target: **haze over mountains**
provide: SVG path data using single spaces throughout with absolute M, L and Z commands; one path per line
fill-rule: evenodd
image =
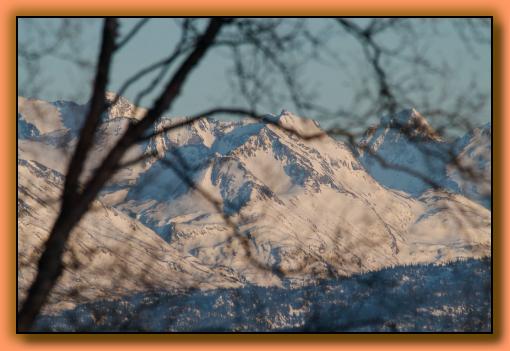
M 143 291 L 153 287 L 169 290 L 235 288 L 249 285 L 283 287 L 305 286 L 321 278 L 345 276 L 403 265 L 422 263 L 444 263 L 460 259 L 489 257 L 491 253 L 490 171 L 491 167 L 491 124 L 474 130 L 453 143 L 441 140 L 417 111 L 410 109 L 393 116 L 386 116 L 365 135 L 360 150 L 354 150 L 345 143 L 329 137 L 306 140 L 271 123 L 247 118 L 239 121 L 226 121 L 207 118 L 155 136 L 130 149 L 124 161 L 147 155 L 143 161 L 123 168 L 109 183 L 73 235 L 66 259 L 71 262 L 53 295 L 48 311 L 57 311 L 86 301 Z M 22 293 L 33 278 L 36 260 L 58 209 L 58 199 L 70 152 L 74 146 L 87 106 L 61 101 L 52 103 L 18 97 L 18 245 L 20 262 L 18 280 Z M 105 113 L 84 178 L 90 173 L 129 124 L 136 122 L 143 112 L 121 97 L 118 103 Z M 266 117 L 283 127 L 303 133 L 321 132 L 319 123 L 284 112 Z M 371 156 L 372 151 L 392 164 L 411 167 L 432 181 L 427 183 L 398 168 L 384 167 Z M 452 165 L 449 150 L 453 150 L 462 164 L 476 167 L 482 178 L 469 178 Z M 157 132 L 177 119 L 164 117 L 153 128 Z M 204 190 L 221 205 L 222 214 L 199 192 Z M 196 189 L 180 178 L 179 173 L 185 173 L 196 185 Z M 274 268 L 288 272 L 284 281 Z M 434 190 L 430 183 L 438 184 L 448 191 Z M 235 229 L 224 221 L 227 215 L 236 225 Z M 411 127 L 412 133 L 403 133 L 401 126 Z M 74 288 L 81 292 L 75 296 L 71 293 Z

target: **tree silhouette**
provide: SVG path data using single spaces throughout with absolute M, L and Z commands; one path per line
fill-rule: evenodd
M 63 257 L 71 233 L 86 213 L 91 210 L 92 204 L 106 184 L 120 169 L 158 155 L 145 153 L 138 158 L 125 162 L 125 155 L 132 146 L 160 134 L 186 126 L 209 116 L 224 115 L 251 117 L 276 127 L 303 140 L 321 140 L 331 135 L 344 140 L 355 153 L 362 151 L 369 153 L 382 167 L 407 173 L 421 180 L 432 188 L 442 190 L 441 184 L 411 167 L 393 164 L 359 141 L 365 130 L 356 131 L 353 125 L 335 125 L 318 133 L 307 134 L 281 124 L 259 112 L 261 104 L 280 94 L 264 80 L 267 76 L 275 74 L 281 77 L 287 93 L 300 113 L 311 116 L 345 116 L 348 110 L 357 112 L 357 121 L 366 121 L 366 116 L 393 114 L 413 101 L 410 95 L 400 89 L 397 81 L 385 67 L 386 58 L 407 60 L 409 65 L 419 66 L 432 74 L 436 68 L 433 64 L 418 56 L 410 58 L 400 54 L 398 49 L 388 49 L 379 39 L 380 35 L 388 31 L 400 32 L 413 30 L 413 23 L 407 19 L 371 18 L 364 27 L 350 18 L 333 18 L 331 22 L 359 44 L 372 79 L 369 85 L 360 88 L 358 98 L 366 100 L 361 105 L 365 106 L 364 111 L 345 108 L 329 111 L 313 103 L 313 97 L 298 84 L 300 65 L 279 54 L 283 51 L 297 54 L 304 42 L 319 51 L 327 46 L 326 41 L 300 26 L 299 19 L 289 26 L 290 30 L 282 30 L 282 26 L 288 26 L 286 19 L 214 18 L 209 19 L 187 18 L 180 21 L 181 37 L 167 57 L 141 69 L 126 80 L 112 102 L 105 99 L 115 54 L 140 32 L 149 20 L 143 18 L 122 38 L 118 38 L 118 19 L 106 18 L 103 25 L 100 50 L 97 60 L 88 111 L 67 168 L 58 214 L 38 262 L 36 276 L 18 313 L 18 327 L 20 331 L 30 331 L 65 267 Z M 151 130 L 162 115 L 171 109 L 190 77 L 209 52 L 218 48 L 230 50 L 233 64 L 233 86 L 248 106 L 213 106 L 209 109 L 173 123 L 153 132 Z M 135 85 L 144 77 L 157 71 L 157 76 L 144 88 L 140 89 L 135 101 L 136 106 L 161 83 L 168 72 L 172 72 L 152 106 L 144 112 L 139 120 L 130 124 L 89 177 L 85 175 L 85 168 L 90 157 L 103 113 L 111 106 L 115 105 L 127 89 Z M 282 277 L 300 271 L 311 263 L 305 259 L 299 267 L 287 269 L 260 261 L 251 253 L 250 240 L 239 228 L 242 219 L 237 221 L 224 210 L 222 205 L 196 183 L 191 176 L 192 168 L 177 150 L 171 150 L 172 159 L 164 158 L 160 161 L 176 173 L 180 179 L 210 202 L 232 230 L 232 237 L 241 243 L 246 259 L 253 265 Z M 468 47 L 474 41 L 483 41 L 479 28 L 488 25 L 483 21 L 472 20 L 458 26 L 459 35 Z M 461 164 L 452 150 L 436 155 L 430 154 L 431 158 L 445 159 L 463 175 L 476 181 L 482 177 L 474 168 Z M 60 34 L 52 44 L 37 52 L 20 49 L 21 58 L 36 61 L 38 57 L 55 53 L 65 36 Z M 439 107 L 426 113 L 448 116 L 451 125 L 466 124 L 464 109 L 448 110 Z M 402 132 L 404 136 L 420 148 L 420 142 L 414 138 L 414 128 L 396 123 L 391 127 Z M 461 91 L 458 105 L 464 106 Z M 409 37 L 403 36 L 401 40 L 404 46 Z M 375 93 L 370 92 L 372 84 L 376 86 Z M 64 26 L 58 33 L 63 33 L 68 27 Z M 458 221 L 469 221 L 462 217 Z

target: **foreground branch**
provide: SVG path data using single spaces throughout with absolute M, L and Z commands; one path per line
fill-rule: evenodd
M 44 251 L 39 261 L 37 276 L 28 291 L 27 297 L 19 313 L 18 326 L 21 331 L 29 331 L 63 270 L 62 259 L 65 247 L 72 229 L 76 226 L 104 185 L 109 180 L 116 170 L 118 164 L 128 149 L 139 137 L 149 127 L 171 106 L 191 72 L 201 60 L 212 45 L 224 22 L 222 18 L 215 18 L 210 20 L 209 24 L 194 49 L 180 66 L 154 105 L 139 123 L 131 125 L 96 170 L 80 194 L 73 195 L 71 203 L 64 201 L 60 212 L 51 232 Z M 99 61 L 98 77 L 109 72 L 110 60 L 103 60 L 106 50 L 114 51 L 115 47 L 114 36 L 115 20 L 110 19 L 105 21 L 105 25 L 102 48 Z M 79 168 L 80 172 L 75 171 L 70 165 L 70 172 L 75 172 L 65 186 L 70 194 L 71 185 L 78 185 L 78 181 L 86 155 L 92 141 L 82 140 L 78 143 L 84 144 L 75 152 L 80 152 L 79 157 L 82 163 L 75 160 L 74 164 Z M 86 121 L 82 137 L 93 136 L 99 118 L 95 115 L 89 115 L 90 119 Z M 107 80 L 98 79 L 94 88 L 93 96 L 100 94 L 103 102 L 98 108 L 103 108 L 105 89 Z M 101 67 L 104 63 L 109 67 Z

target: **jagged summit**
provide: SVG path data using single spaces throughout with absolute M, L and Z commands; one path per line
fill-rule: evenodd
M 381 124 L 385 125 L 393 122 L 397 122 L 401 124 L 405 124 L 410 122 L 414 120 L 422 120 L 427 123 L 426 119 L 413 107 L 403 109 L 395 114 L 391 115 L 385 115 L 380 118 Z
M 458 258 L 490 256 L 490 211 L 460 196 L 416 196 L 431 187 L 380 168 L 368 158 L 357 159 L 348 145 L 329 137 L 318 140 L 303 140 L 270 123 L 252 119 L 233 121 L 204 118 L 182 127 L 154 135 L 150 140 L 133 146 L 125 159 L 130 160 L 158 151 L 156 156 L 143 163 L 125 167 L 104 188 L 98 199 L 100 210 L 84 220 L 80 227 L 90 235 L 83 235 L 84 247 L 110 247 L 118 241 L 130 250 L 136 245 L 136 256 L 126 255 L 136 261 L 130 268 L 139 272 L 146 263 L 154 263 L 156 268 L 148 277 L 161 277 L 164 287 L 187 287 L 199 279 L 211 275 L 215 280 L 206 279 L 210 287 L 232 287 L 248 283 L 263 286 L 281 286 L 282 280 L 270 269 L 262 271 L 246 258 L 244 242 L 234 239 L 242 236 L 248 240 L 251 258 L 268 266 L 295 273 L 288 275 L 293 285 L 299 286 L 330 274 L 345 276 L 402 264 L 447 262 Z M 28 211 L 19 230 L 23 252 L 33 252 L 50 228 L 57 208 L 42 208 L 46 195 L 57 196 L 61 185 L 51 183 L 41 167 L 34 168 L 31 162 L 20 166 L 19 206 Z M 18 154 L 20 159 L 34 162 L 60 173 L 66 172 L 62 149 L 69 150 L 73 144 L 49 144 L 48 138 L 31 136 L 37 131 L 26 123 L 24 135 L 18 135 Z M 398 131 L 380 127 L 381 133 L 367 142 L 392 163 L 427 167 L 419 170 L 438 173 L 444 165 L 430 166 L 405 138 L 385 138 L 386 134 L 396 136 Z M 102 121 L 86 170 L 94 170 L 131 121 L 125 115 L 131 105 L 124 104 L 128 109 L 118 114 L 125 116 Z M 297 116 L 285 110 L 277 115 L 270 115 L 277 123 L 300 132 L 313 133 L 320 129 L 317 122 Z M 84 278 L 109 276 L 98 271 L 114 272 L 117 266 L 110 264 L 108 253 L 103 253 L 79 276 Z M 47 119 L 54 117 L 55 127 L 69 126 L 74 117 L 72 110 L 46 103 Z M 21 116 L 25 122 L 33 122 L 38 131 L 47 131 L 51 125 L 37 125 L 41 119 L 22 101 Z M 459 226 L 455 216 L 456 212 L 469 214 L 474 220 L 466 227 Z M 170 161 L 184 171 L 196 186 L 191 186 L 166 161 Z M 178 119 L 163 117 L 153 128 L 157 131 Z M 239 236 L 232 234 L 232 227 L 222 216 L 227 214 L 238 227 Z M 215 200 L 212 204 L 200 192 L 205 191 Z M 415 121 L 417 113 L 406 113 Z
M 89 108 L 90 101 L 83 104 L 79 104 L 71 101 L 61 100 L 50 102 L 34 98 L 26 98 L 22 96 L 18 96 L 18 123 L 27 123 L 33 126 L 32 136 L 39 135 L 50 135 L 55 132 L 64 133 L 68 133 L 71 138 L 78 136 Z M 137 107 L 127 99 L 120 96 L 118 100 L 114 105 L 109 107 L 102 117 L 102 121 L 107 122 L 122 118 L 133 118 L 138 119 L 144 115 L 146 109 Z M 113 102 L 117 95 L 112 92 L 106 92 L 105 99 L 108 102 Z
M 398 133 L 403 133 L 411 138 L 416 138 L 440 141 L 441 139 L 439 135 L 431 126 L 425 117 L 413 107 L 404 109 L 397 113 L 392 115 L 386 115 L 381 117 L 379 125 L 373 127 L 369 131 L 373 132 L 379 128 L 395 130 Z
M 285 128 L 296 132 L 302 136 L 314 135 L 321 132 L 322 130 L 318 121 L 298 116 L 291 112 L 283 108 L 279 115 L 268 114 L 264 118 L 267 120 L 277 124 Z
M 116 98 L 117 99 L 116 103 L 108 108 L 107 118 L 110 119 L 121 117 L 140 119 L 145 114 L 146 110 L 145 108 L 137 107 L 133 103 L 123 96 L 118 96 L 116 92 L 107 91 L 105 94 L 105 100 L 110 103 L 114 102 Z
M 419 174 L 425 175 L 431 180 L 439 184 L 446 184 L 445 168 L 449 158 L 449 145 L 443 141 L 430 125 L 425 117 L 414 108 L 407 108 L 393 115 L 387 115 L 382 117 L 379 124 L 372 127 L 366 132 L 360 143 L 360 161 L 375 179 L 382 184 L 390 188 L 404 191 L 415 196 L 419 195 L 431 187 L 429 183 L 411 173 L 383 165 L 372 155 L 376 155 L 384 160 L 389 164 L 396 167 L 410 168 Z
M 404 191 L 415 196 L 419 195 L 430 188 L 430 184 L 419 177 L 397 168 L 402 167 L 412 170 L 423 176 L 449 191 L 463 194 L 489 208 L 491 191 L 490 178 L 491 123 L 487 123 L 470 131 L 465 135 L 453 141 L 443 140 L 432 128 L 425 117 L 412 107 L 401 111 L 397 114 L 384 116 L 380 119 L 380 123 L 370 128 L 361 141 L 359 150 L 360 160 L 371 175 L 380 183 L 390 188 Z M 472 165 L 477 172 L 485 175 L 473 179 L 463 180 L 458 171 L 458 162 L 464 165 Z M 375 154 L 394 167 L 389 167 L 382 164 L 371 154 Z
M 83 104 L 78 104 L 71 101 L 61 100 L 50 102 L 33 98 L 26 98 L 18 95 L 18 102 L 19 120 L 23 123 L 33 124 L 38 134 L 45 134 L 54 132 L 58 130 L 68 130 L 73 136 L 77 135 L 83 123 L 83 119 L 87 112 L 90 101 Z M 103 122 L 108 122 L 120 118 L 141 119 L 148 109 L 137 106 L 127 98 L 112 91 L 106 91 L 105 99 L 110 105 L 102 118 Z M 321 131 L 319 123 L 314 120 L 300 117 L 283 108 L 280 114 L 267 114 L 264 119 L 273 123 L 278 124 L 287 129 L 293 130 L 302 135 L 314 134 Z M 201 134 L 217 129 L 226 132 L 237 126 L 253 123 L 261 123 L 261 120 L 246 119 L 239 121 L 230 121 L 218 120 L 208 117 L 195 122 L 183 129 L 197 129 Z M 157 128 L 181 121 L 187 117 L 167 117 L 163 116 L 156 125 Z

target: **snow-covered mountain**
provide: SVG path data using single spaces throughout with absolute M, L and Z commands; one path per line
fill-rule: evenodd
M 360 142 L 359 153 L 361 163 L 374 178 L 383 185 L 392 189 L 401 190 L 417 197 L 432 187 L 437 186 L 464 195 L 490 209 L 491 187 L 491 127 L 490 123 L 472 131 L 452 142 L 443 140 L 433 129 L 422 115 L 414 109 L 408 109 L 391 116 L 383 116 L 378 124 L 368 129 Z M 381 157 L 384 161 L 378 161 Z
M 144 154 L 158 155 L 123 170 L 106 186 L 95 206 L 99 210 L 88 215 L 81 225 L 86 228 L 74 235 L 83 237 L 84 243 L 77 241 L 76 251 L 83 256 L 87 247 L 110 247 L 112 239 L 128 251 L 142 242 L 133 270 L 151 260 L 158 267 L 160 280 L 169 279 L 172 283 L 210 277 L 207 287 L 221 286 L 234 287 L 248 283 L 263 286 L 282 286 L 282 280 L 276 269 L 286 271 L 291 284 L 302 285 L 322 277 L 343 276 L 411 263 L 439 263 L 464 258 L 490 257 L 491 237 L 491 216 L 487 209 L 459 194 L 427 189 L 411 192 L 384 183 L 378 172 L 366 172 L 367 157 L 361 155 L 361 163 L 346 144 L 327 137 L 306 141 L 273 123 L 307 134 L 320 131 L 319 123 L 284 112 L 266 117 L 274 123 L 250 119 L 235 121 L 203 119 L 156 136 L 132 149 L 126 159 Z M 19 150 L 20 198 L 19 208 L 27 208 L 19 223 L 20 253 L 39 248 L 50 227 L 55 208 L 40 199 L 43 193 L 58 195 L 59 181 L 51 182 L 46 173 L 61 176 L 65 171 L 67 154 L 76 141 L 75 119 L 82 119 L 84 106 L 61 102 L 52 104 L 20 98 L 18 125 Z M 132 113 L 137 109 L 123 99 L 119 99 L 123 106 L 110 108 L 102 123 L 88 168 L 92 170 L 115 140 L 138 115 Z M 381 133 L 378 129 L 366 142 L 380 150 L 391 150 L 385 146 L 391 141 L 397 143 L 399 138 L 391 129 Z M 425 134 L 440 150 L 442 143 L 412 110 L 416 139 Z M 420 153 L 406 149 L 404 144 L 396 151 L 403 161 L 413 163 Z M 89 268 L 72 272 L 88 279 L 89 289 L 96 289 L 93 279 L 99 272 Z M 50 116 L 44 124 L 34 117 L 32 105 L 43 106 Z M 175 122 L 176 118 L 162 118 L 155 127 L 155 131 Z M 197 186 L 192 188 L 179 177 L 184 172 Z M 404 185 L 419 187 L 423 185 L 401 178 Z M 134 237 L 127 235 L 131 226 L 139 229 Z M 199 191 L 205 191 L 215 202 L 205 199 Z M 25 286 L 32 276 L 24 272 L 23 277 Z M 183 271 L 174 269 L 176 263 L 184 265 Z M 235 229 L 225 221 L 225 216 L 235 224 Z M 123 254 L 111 253 L 107 254 L 123 259 Z M 131 280 L 129 287 L 134 290 L 137 283 Z M 34 228 L 38 229 L 37 240 L 33 239 Z M 108 272 L 117 272 L 112 262 Z M 163 258 L 153 254 L 162 251 Z
M 58 131 L 68 132 L 74 136 L 78 135 L 88 108 L 89 104 L 78 104 L 71 101 L 64 101 L 62 100 L 51 102 L 36 99 L 32 99 L 18 96 L 18 123 L 26 123 L 34 125 L 41 135 L 51 133 Z M 102 118 L 104 122 L 120 117 L 138 119 L 146 112 L 145 108 L 138 107 L 134 105 L 127 99 L 112 92 L 107 92 L 105 96 L 106 103 L 110 105 Z
M 194 288 L 209 289 L 228 286 L 238 287 L 243 285 L 243 279 L 227 267 L 209 267 L 204 265 L 196 258 L 186 253 L 175 250 L 147 227 L 112 207 L 107 207 L 97 200 L 88 213 L 73 232 L 68 245 L 64 261 L 66 268 L 51 296 L 48 312 L 73 307 L 78 303 L 156 289 L 162 289 L 176 292 Z M 27 289 L 35 274 L 37 260 L 41 253 L 42 246 L 47 237 L 58 210 L 58 200 L 63 184 L 63 175 L 36 162 L 18 159 L 18 282 L 21 302 Z
M 491 135 L 492 136 L 491 124 L 488 123 L 480 127 L 476 128 L 455 142 L 455 153 L 457 156 L 458 165 L 449 165 L 447 169 L 448 176 L 452 181 L 456 183 L 460 192 L 470 198 L 482 204 L 487 208 L 491 208 L 492 190 L 491 184 L 492 178 L 492 165 L 491 161 L 492 149 Z
M 67 170 L 67 166 L 79 136 L 79 132 L 88 108 L 88 104 L 79 105 L 73 102 L 65 101 L 48 102 L 41 100 L 18 97 L 18 146 L 19 158 L 36 161 L 45 166 L 64 174 Z M 141 116 L 145 109 L 136 107 L 123 97 L 119 97 L 118 101 L 105 112 L 91 153 L 92 157 L 87 158 L 84 180 L 99 163 L 129 125 Z M 143 165 L 136 165 L 123 169 L 114 176 L 114 183 L 128 183 L 138 176 L 143 169 Z M 142 143 L 129 149 L 124 159 L 126 161 L 140 156 L 145 151 L 146 145 Z M 117 95 L 113 93 L 107 93 L 106 98 L 107 102 L 112 103 Z

